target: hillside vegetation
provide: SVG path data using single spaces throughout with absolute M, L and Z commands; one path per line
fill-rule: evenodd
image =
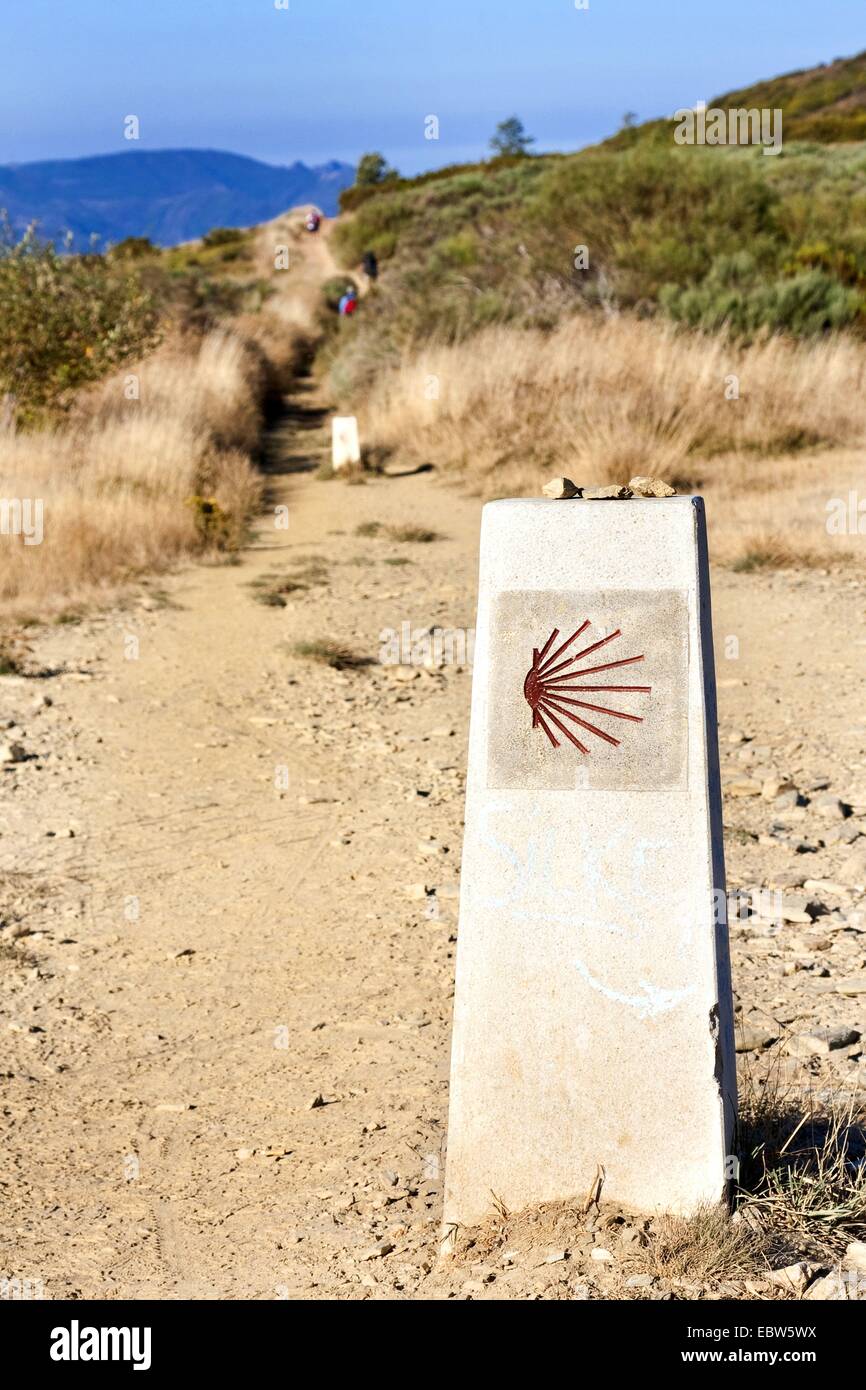
M 552 328 L 562 317 L 586 308 L 656 314 L 713 331 L 726 325 L 746 339 L 764 330 L 813 337 L 841 327 L 861 333 L 866 325 L 866 149 L 787 148 L 779 158 L 764 158 L 757 149 L 678 148 L 671 145 L 592 150 L 561 158 L 526 158 L 506 166 L 478 166 L 435 180 L 406 181 L 370 195 L 335 230 L 335 243 L 347 266 L 356 264 L 365 250 L 374 249 L 384 269 L 378 292 L 367 308 L 356 344 L 341 353 L 340 377 L 348 382 L 420 337 L 462 338 L 493 322 Z
M 585 482 L 626 482 L 631 472 L 658 473 L 715 495 L 726 534 L 718 551 L 737 564 L 833 563 L 855 558 L 854 548 L 826 534 L 826 500 L 856 483 L 856 452 L 866 441 L 866 412 L 861 408 L 866 356 L 866 145 L 790 142 L 773 158 L 758 149 L 675 145 L 671 123 L 660 123 L 574 155 L 512 158 L 349 190 L 333 242 L 347 269 L 372 249 L 382 272 L 356 319 L 330 338 L 322 355 L 341 405 L 359 414 L 370 454 L 436 463 L 490 496 L 537 491 L 544 477 L 563 472 Z M 855 100 L 866 59 L 830 67 L 835 101 Z M 787 78 L 803 103 L 817 101 L 818 79 Z M 771 98 L 768 85 L 730 98 L 749 103 Z
M 547 478 L 564 475 L 586 484 L 624 483 L 637 473 L 665 477 L 681 490 L 706 495 L 712 519 L 713 558 L 744 569 L 863 563 L 862 543 L 826 531 L 829 498 L 846 498 L 862 484 L 862 448 L 866 435 L 866 352 L 861 344 L 841 336 L 826 342 L 795 344 L 778 337 L 746 347 L 631 316 L 581 315 L 564 321 L 552 332 L 505 326 L 491 327 L 460 343 L 422 346 L 380 376 L 356 403 L 369 452 L 408 465 L 428 464 L 486 497 L 537 495 Z
M 0 496 L 44 509 L 44 535 L 36 545 L 10 535 L 0 551 L 0 599 L 4 616 L 22 622 L 66 615 L 133 576 L 170 566 L 184 555 L 233 552 L 240 544 L 263 491 L 257 463 L 268 400 L 287 386 L 315 329 L 315 300 L 274 274 L 274 243 L 290 243 L 300 235 L 300 215 L 252 234 L 217 228 L 200 242 L 162 253 L 140 237 L 121 244 L 109 255 L 64 255 L 31 235 L 17 241 L 9 232 L 0 250 L 0 314 L 5 324 L 0 357 Z
M 550 327 L 564 315 L 584 306 L 655 313 L 710 330 L 725 326 L 745 338 L 766 330 L 811 337 L 839 328 L 866 329 L 866 144 L 866 90 L 866 53 L 714 98 L 710 107 L 783 109 L 784 145 L 780 154 L 767 158 L 759 148 L 676 146 L 671 119 L 625 129 L 603 145 L 568 156 L 514 157 L 437 171 L 409 181 L 390 175 L 377 185 L 357 186 L 341 195 L 347 217 L 337 229 L 336 244 L 350 266 L 369 248 L 388 266 L 380 298 L 368 319 L 378 342 L 376 357 L 421 333 L 462 337 L 489 323 L 504 321 Z
M 713 109 L 780 109 L 783 113 L 785 140 L 825 143 L 857 142 L 866 139 L 866 51 L 855 56 L 782 75 L 713 98 L 706 104 Z M 621 131 L 607 143 L 615 147 L 667 139 L 670 132 L 670 122 L 658 119 L 632 129 Z

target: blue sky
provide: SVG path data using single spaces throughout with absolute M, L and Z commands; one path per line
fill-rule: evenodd
M 589 10 L 577 10 L 574 0 L 288 0 L 288 11 L 265 0 L 5 0 L 0 61 L 0 163 L 138 148 L 203 147 L 227 149 L 279 163 L 340 158 L 354 162 L 365 149 L 381 149 L 404 173 L 482 155 L 495 122 L 516 111 L 538 139 L 538 149 L 575 149 L 616 130 L 626 109 L 648 119 L 763 77 L 866 49 L 865 0 L 589 0 Z M 131 113 L 141 119 L 139 145 L 123 140 L 123 119 Z M 439 142 L 424 140 L 424 117 L 435 113 L 440 122 Z

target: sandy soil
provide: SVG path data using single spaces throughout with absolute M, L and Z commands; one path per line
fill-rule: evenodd
M 47 1297 L 176 1299 L 585 1297 L 603 1295 L 613 1273 L 588 1257 L 600 1233 L 588 1228 L 582 1254 L 547 1264 L 546 1230 L 510 1264 L 436 1267 L 470 677 L 468 665 L 387 667 L 377 661 L 385 630 L 472 627 L 479 504 L 421 473 L 350 486 L 311 475 L 328 445 L 321 400 L 301 381 L 268 451 L 272 505 L 289 505 L 287 531 L 267 512 L 237 565 L 200 566 L 144 586 L 126 605 L 40 635 L 33 656 L 38 678 L 0 677 L 0 716 L 28 756 L 1 769 L 5 794 L 0 831 L 0 1010 L 5 1041 L 0 1173 L 4 1210 L 0 1273 L 41 1283 Z M 838 983 L 866 971 L 866 915 L 851 858 L 866 831 L 866 724 L 859 687 L 866 644 L 865 584 L 824 575 L 716 574 L 715 603 L 725 781 L 748 791 L 727 801 L 731 885 L 758 889 L 775 883 L 811 904 L 782 929 L 754 918 L 733 927 L 735 980 L 756 1068 L 771 1041 L 822 1026 L 864 1031 L 866 993 Z M 864 1093 L 866 1066 L 858 1037 L 828 1053 L 784 1061 L 797 1081 Z M 335 640 L 371 664 L 338 671 L 292 653 L 295 642 Z M 355 535 L 363 521 L 430 526 L 441 538 L 426 544 Z M 772 777 L 792 780 L 810 804 L 784 809 L 754 791 Z M 303 571 L 309 583 L 272 607 L 259 599 L 275 582 Z

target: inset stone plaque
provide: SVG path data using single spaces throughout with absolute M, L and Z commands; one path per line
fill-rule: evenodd
M 653 592 L 592 590 L 587 592 L 511 591 L 497 595 L 490 612 L 490 708 L 487 786 L 492 789 L 628 788 L 650 790 L 685 787 L 687 775 L 687 670 L 689 644 L 687 594 L 667 589 Z

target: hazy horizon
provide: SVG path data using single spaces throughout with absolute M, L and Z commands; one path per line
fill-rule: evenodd
M 217 0 L 180 12 L 172 0 L 154 0 L 141 11 L 102 0 L 79 0 L 74 15 L 59 11 L 53 0 L 36 0 L 4 18 L 6 63 L 0 90 L 0 165 L 104 155 L 130 148 L 123 121 L 134 114 L 141 124 L 136 149 L 212 149 L 240 154 L 271 164 L 356 162 L 363 152 L 377 148 L 405 174 L 484 157 L 496 122 L 517 113 L 535 138 L 537 151 L 578 149 L 615 132 L 627 110 L 646 120 L 755 81 L 855 53 L 863 48 L 862 0 L 832 0 L 822 8 L 818 41 L 812 0 L 767 0 L 758 12 L 749 0 L 728 0 L 717 15 L 701 10 L 685 14 L 678 0 L 588 0 L 589 10 L 571 0 L 477 0 L 470 8 L 456 0 L 440 0 L 435 8 L 407 7 L 398 0 L 372 0 L 361 9 L 347 0 L 287 0 L 290 9 L 277 9 L 273 0 L 243 14 L 235 0 Z M 440 121 L 440 139 L 425 139 L 424 122 L 432 114 Z

